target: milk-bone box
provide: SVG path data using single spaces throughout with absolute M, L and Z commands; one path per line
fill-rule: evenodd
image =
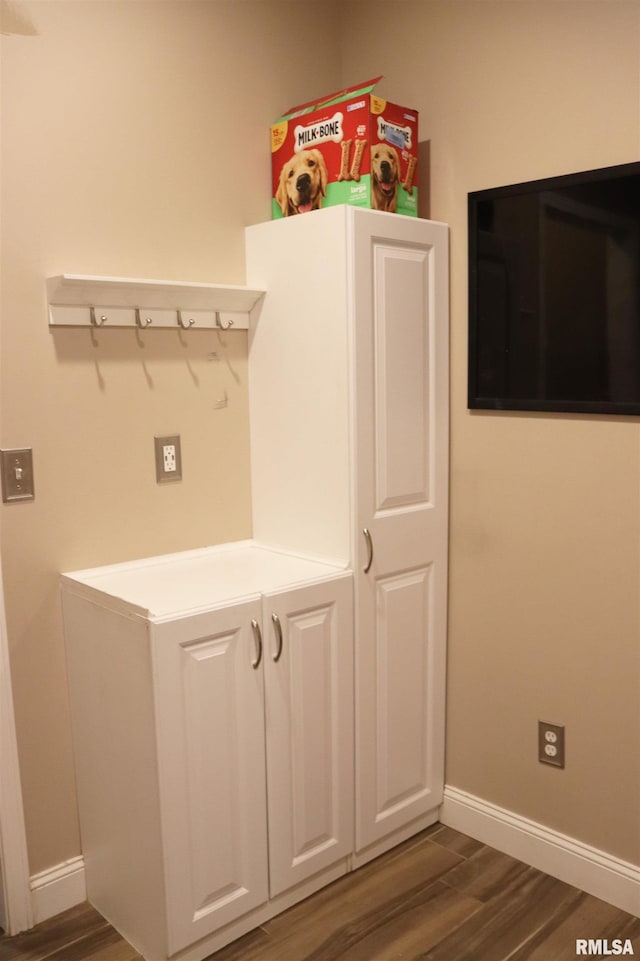
M 323 99 L 292 108 L 271 127 L 272 171 L 272 218 L 277 219 L 339 204 L 347 204 L 415 216 L 418 210 L 418 112 L 376 97 L 372 92 L 381 76 L 362 84 L 343 90 Z

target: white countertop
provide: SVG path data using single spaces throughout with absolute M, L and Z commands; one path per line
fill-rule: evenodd
M 244 541 L 62 574 L 62 589 L 91 598 L 97 603 L 125 613 L 155 620 L 209 609 L 231 601 L 286 589 L 304 583 L 345 573 L 344 569 L 323 561 L 301 557 L 248 541 Z

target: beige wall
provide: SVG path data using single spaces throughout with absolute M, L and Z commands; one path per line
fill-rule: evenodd
M 57 576 L 59 571 L 241 538 L 251 535 L 246 374 L 246 334 L 103 331 L 48 331 L 44 277 L 65 272 L 244 284 L 244 226 L 270 217 L 268 124 L 295 101 L 332 87 L 340 70 L 333 21 L 316 25 L 314 44 L 288 2 L 65 2 L 49 1 L 6 4 L 35 32 L 3 36 L 2 253 L 2 448 L 33 446 L 37 499 L 31 504 L 2 505 L 1 528 L 8 622 L 31 873 L 80 853 L 78 836 Z M 176 432 L 181 434 L 184 480 L 180 485 L 156 485 L 152 437 Z M 225 410 L 213 409 L 226 390 L 230 402 Z
M 431 215 L 451 223 L 452 383 L 451 580 L 447 782 L 640 864 L 640 725 L 639 708 L 640 432 L 637 419 L 473 414 L 466 411 L 466 192 L 471 189 L 637 159 L 640 146 L 640 10 L 637 2 L 518 2 L 506 0 L 336 4 L 323 20 L 315 17 L 312 42 L 300 2 L 193 2 L 189 0 L 49 2 L 12 3 L 36 33 L 3 37 L 1 447 L 33 446 L 38 499 L 32 504 L 3 506 L 0 520 L 19 743 L 32 874 L 79 853 L 57 582 L 57 571 L 247 536 L 251 530 L 246 398 L 245 335 L 149 333 L 73 331 L 48 332 L 43 277 L 70 272 L 243 283 L 243 226 L 269 217 L 268 122 L 292 103 L 384 71 L 383 94 L 420 109 L 422 137 L 431 141 Z M 185 479 L 181 485 L 157 487 L 153 474 L 152 435 L 177 431 L 182 437 Z M 563 773 L 536 762 L 536 719 L 566 723 L 568 764 Z M 221 413 L 212 406 L 226 389 L 230 406 Z M 243 137 L 251 138 L 251 151 L 237 149 Z
M 431 216 L 451 224 L 451 529 L 447 741 L 447 783 L 635 863 L 640 863 L 640 426 L 637 418 L 469 413 L 466 409 L 467 294 L 466 195 L 471 190 L 635 160 L 640 154 L 640 5 L 636 2 L 503 2 L 412 2 L 389 4 L 351 4 L 342 35 L 359 39 L 347 45 L 347 62 L 358 77 L 384 70 L 393 97 L 420 109 L 421 137 L 432 141 Z M 537 763 L 537 719 L 566 724 L 567 766 L 563 772 Z M 384 36 L 362 25 L 383 21 Z

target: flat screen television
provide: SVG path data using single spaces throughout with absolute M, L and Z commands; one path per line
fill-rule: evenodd
M 474 409 L 552 411 L 640 415 L 640 162 L 628 164 L 473 192 L 468 195 L 469 254 L 469 346 L 468 407 Z

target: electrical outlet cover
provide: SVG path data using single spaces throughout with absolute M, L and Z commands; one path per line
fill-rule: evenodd
M 549 764 L 561 768 L 565 768 L 565 730 L 564 726 L 546 722 L 538 721 L 538 760 L 542 763 Z
M 180 439 L 180 435 L 160 437 L 154 437 L 156 476 L 157 483 L 173 482 L 182 480 L 182 473 Z

